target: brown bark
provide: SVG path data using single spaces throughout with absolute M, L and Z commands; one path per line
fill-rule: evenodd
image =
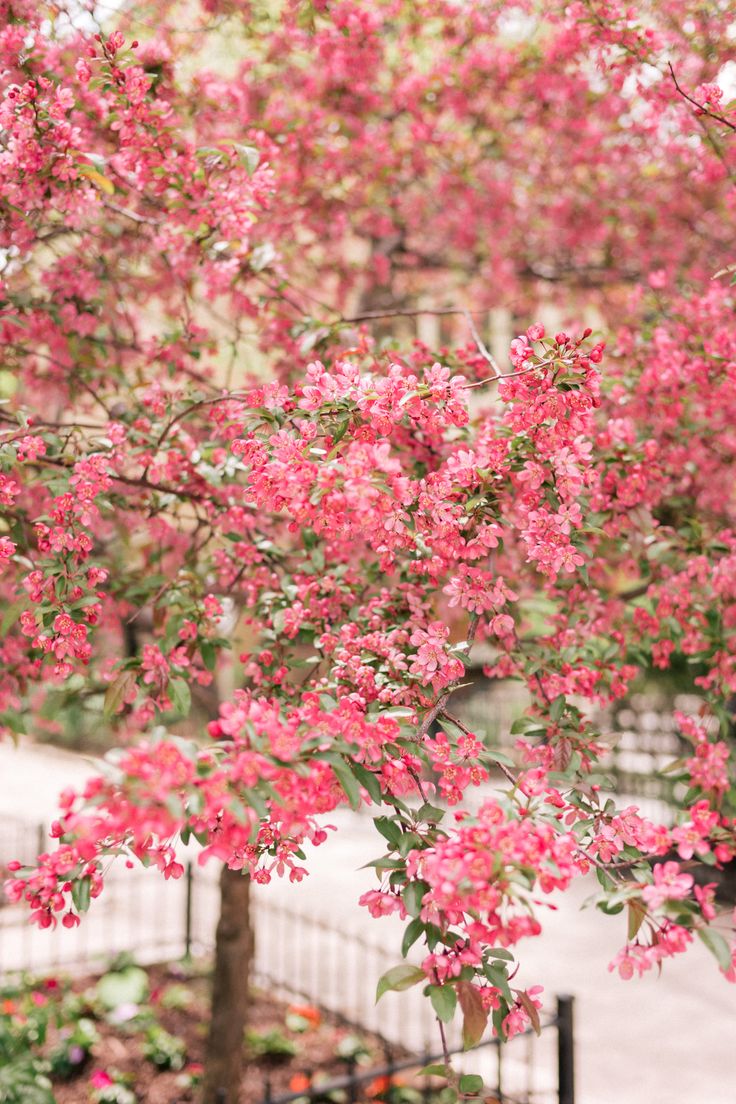
M 250 879 L 240 872 L 224 867 L 221 876 L 221 910 L 217 926 L 210 1026 L 206 1052 L 202 1104 L 237 1104 L 243 1069 L 244 1034 L 249 1006 L 249 982 L 254 943 L 250 914 Z

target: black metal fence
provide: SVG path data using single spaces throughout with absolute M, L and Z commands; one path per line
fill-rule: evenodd
M 10 905 L 0 890 L 0 975 L 19 972 L 48 973 L 61 969 L 92 972 L 105 967 L 112 957 L 122 953 L 130 953 L 143 964 L 178 959 L 189 949 L 195 950 L 194 933 L 187 918 L 187 899 L 196 900 L 196 873 L 165 885 L 156 871 L 139 868 L 133 871 L 114 869 L 106 881 L 106 889 L 80 926 L 74 929 L 41 930 L 30 924 L 28 907 Z M 0 828 L 0 884 L 4 865 L 13 858 L 33 865 L 39 852 L 47 850 L 50 845 L 47 829 L 41 824 L 4 816 Z
M 504 1089 L 503 1068 L 504 1046 L 496 1039 L 488 1039 L 469 1052 L 455 1049 L 395 1059 L 388 1050 L 386 1065 L 361 1069 L 355 1062 L 344 1076 L 284 1094 L 273 1095 L 268 1077 L 264 1083 L 263 1104 L 357 1104 L 367 1098 L 374 1101 L 392 1101 L 392 1091 L 408 1084 L 418 1095 L 423 1104 L 433 1104 L 440 1101 L 443 1079 L 424 1071 L 436 1063 L 444 1064 L 447 1058 L 460 1057 L 464 1063 L 488 1047 L 497 1051 L 497 1076 L 495 1085 L 484 1083 L 482 1091 L 485 1104 L 533 1104 L 537 1094 L 532 1091 L 522 1095 L 510 1094 Z M 559 1104 L 575 1104 L 574 1031 L 574 999 L 567 995 L 557 997 L 557 1014 L 543 1023 L 540 1032 L 556 1032 L 557 1068 L 557 1085 L 555 1099 Z M 408 1083 L 398 1079 L 401 1073 L 410 1073 Z

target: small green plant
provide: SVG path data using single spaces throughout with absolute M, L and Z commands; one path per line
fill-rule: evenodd
M 0 990 L 0 1104 L 54 1104 L 54 1097 L 49 1077 L 50 1065 L 39 1052 L 46 1042 L 49 1026 L 57 1017 L 59 1005 L 58 1000 L 62 990 L 53 978 L 46 982 L 28 977 Z
M 26 1054 L 0 1066 L 0 1104 L 56 1104 L 51 1083 L 48 1077 L 48 1064 L 30 1054 Z
M 185 1064 L 186 1048 L 184 1041 L 180 1038 L 171 1034 L 158 1025 L 152 1025 L 147 1029 L 143 1046 L 143 1053 L 147 1060 L 160 1070 L 181 1070 Z
M 134 965 L 129 965 L 120 970 L 113 970 L 104 975 L 98 982 L 96 988 L 96 998 L 107 1011 L 112 1011 L 122 1006 L 142 1005 L 149 997 L 149 984 L 147 975 L 142 969 Z
M 163 990 L 159 999 L 161 1006 L 167 1009 L 181 1011 L 188 1009 L 194 1002 L 194 996 L 191 990 L 185 985 L 178 983 L 173 983 Z
M 131 1078 L 115 1070 L 106 1071 L 97 1069 L 93 1074 L 90 1080 L 90 1086 L 92 1090 L 91 1097 L 92 1104 L 138 1104 L 138 1099 L 136 1094 L 130 1086 Z
M 14 997 L 5 997 L 0 1005 L 0 1066 L 27 1054 L 34 1048 L 43 1046 L 46 1040 L 49 1024 L 54 1012 L 54 1006 L 42 990 L 34 988 L 29 991 L 15 993 Z
M 314 1075 L 311 1085 L 311 1092 L 309 1097 L 304 1097 L 305 1101 L 311 1100 L 313 1104 L 347 1104 L 349 1097 L 345 1089 L 338 1089 L 328 1090 L 327 1086 L 330 1084 L 333 1079 L 329 1074 L 323 1072 L 319 1072 Z
M 321 1013 L 319 1009 L 311 1005 L 291 1005 L 288 1009 L 285 1018 L 285 1025 L 288 1030 L 295 1033 L 303 1033 L 310 1030 L 316 1029 L 321 1023 Z
M 365 1064 L 371 1057 L 371 1053 L 364 1040 L 359 1036 L 355 1034 L 349 1034 L 342 1037 L 339 1041 L 336 1047 L 336 1056 L 342 1060 L 351 1063 Z
M 177 1086 L 186 1093 L 192 1092 L 198 1088 L 202 1082 L 204 1069 L 202 1065 L 198 1063 L 189 1063 L 177 1079 Z
M 277 1060 L 283 1060 L 295 1056 L 298 1052 L 297 1044 L 291 1040 L 278 1030 L 276 1029 L 263 1033 L 247 1030 L 245 1034 L 246 1041 L 250 1054 L 256 1058 L 265 1057 Z
M 50 1070 L 53 1079 L 65 1080 L 75 1076 L 82 1070 L 89 1060 L 92 1048 L 99 1039 L 99 1035 L 93 1022 L 86 1018 L 81 1018 L 72 1025 L 61 1029 L 61 1038 L 49 1056 Z
M 388 1085 L 379 1092 L 371 1094 L 374 1100 L 388 1104 L 451 1104 L 452 1090 L 447 1095 L 446 1088 L 434 1090 L 428 1093 L 415 1087 L 387 1078 Z
M 93 987 L 81 992 L 70 991 L 63 994 L 56 1016 L 58 1024 L 72 1023 L 83 1018 L 92 1019 L 100 1019 L 104 1011 L 96 995 L 96 989 Z

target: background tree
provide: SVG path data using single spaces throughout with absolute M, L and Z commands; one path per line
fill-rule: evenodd
M 5 348 L 2 459 L 3 721 L 8 729 L 53 728 L 65 706 L 107 718 L 126 749 L 111 772 L 63 799 L 54 848 L 8 887 L 42 925 L 74 923 L 103 886 L 102 857 L 113 851 L 180 875 L 175 843 L 196 836 L 203 853 L 264 882 L 275 873 L 304 877 L 305 845 L 325 842 L 324 816 L 341 803 L 381 805 L 375 824 L 389 852 L 375 862 L 382 882 L 362 899 L 375 916 L 396 910 L 409 921 L 403 948 L 427 943 L 422 969 L 401 966 L 382 986 L 423 982 L 442 1022 L 461 1004 L 471 1038 L 489 1016 L 506 1037 L 536 1019 L 537 994 L 512 988 L 511 946 L 541 929 L 531 898 L 595 867 L 603 912 L 628 911 L 628 936 L 617 966 L 626 977 L 686 948 L 696 931 L 732 978 L 732 948 L 714 928 L 713 888 L 693 884 L 691 863 L 723 864 L 735 854 L 730 752 L 716 731 L 735 683 L 733 483 L 733 292 L 712 274 L 732 259 L 722 243 L 733 201 L 733 115 L 715 80 L 728 53 L 729 15 L 716 3 L 628 11 L 615 5 L 345 3 L 121 7 L 113 27 L 98 28 L 95 8 L 4 3 L 0 48 L 7 86 L 0 113 L 4 267 L 0 321 Z M 672 829 L 599 798 L 600 739 L 579 704 L 620 698 L 641 667 L 667 665 L 676 656 L 693 663 L 710 715 L 680 720 L 694 753 L 676 767 L 690 790 Z M 495 649 L 491 673 L 521 679 L 531 695 L 515 762 L 502 760 L 452 715 L 451 696 L 477 639 Z M 582 323 L 550 335 L 534 322 L 499 367 L 473 321 L 490 305 L 531 312 L 545 283 L 559 289 L 558 308 L 569 315 L 595 310 L 616 332 L 613 358 Z M 455 310 L 466 331 L 461 348 L 439 351 L 386 338 L 379 318 L 422 309 Z M 214 682 L 239 685 L 200 740 L 183 729 L 194 695 Z M 212 1053 L 206 1093 L 237 1093 L 238 1063 Z M 458 821 L 445 811 L 499 771 L 504 787 Z M 224 893 L 223 932 L 239 906 Z M 229 1009 L 235 1035 L 245 1005 Z

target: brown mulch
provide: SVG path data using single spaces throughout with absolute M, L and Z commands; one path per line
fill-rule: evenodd
M 384 1066 L 389 1058 L 385 1043 L 378 1037 L 340 1022 L 336 1017 L 323 1013 L 319 1024 L 302 1033 L 291 1032 L 283 1024 L 289 1005 L 262 992 L 254 992 L 248 1026 L 249 1030 L 263 1034 L 275 1030 L 294 1042 L 298 1049 L 294 1057 L 269 1056 L 247 1057 L 239 1104 L 261 1104 L 265 1097 L 267 1079 L 273 1096 L 299 1089 L 305 1077 L 338 1078 L 348 1073 L 349 1064 L 336 1054 L 336 1048 L 345 1036 L 357 1036 L 371 1053 L 365 1068 Z M 84 1104 L 88 1100 L 90 1075 L 95 1069 L 116 1070 L 134 1076 L 134 1087 L 141 1104 L 187 1104 L 196 1100 L 197 1090 L 181 1089 L 179 1072 L 157 1070 L 142 1054 L 142 1037 L 102 1021 L 95 1021 L 101 1040 L 95 1045 L 91 1060 L 81 1074 L 68 1082 L 55 1082 L 54 1088 L 57 1104 Z M 186 1042 L 186 1065 L 203 1063 L 208 1023 L 208 983 L 203 977 L 183 978 L 177 967 L 155 967 L 148 971 L 152 994 L 150 1002 L 159 1025 Z M 161 995 L 173 984 L 183 984 L 194 996 L 188 1008 L 166 1008 L 160 1002 Z M 95 985 L 95 978 L 80 978 L 74 982 L 73 989 L 82 991 Z M 392 1053 L 396 1059 L 406 1056 L 406 1052 L 394 1049 Z

